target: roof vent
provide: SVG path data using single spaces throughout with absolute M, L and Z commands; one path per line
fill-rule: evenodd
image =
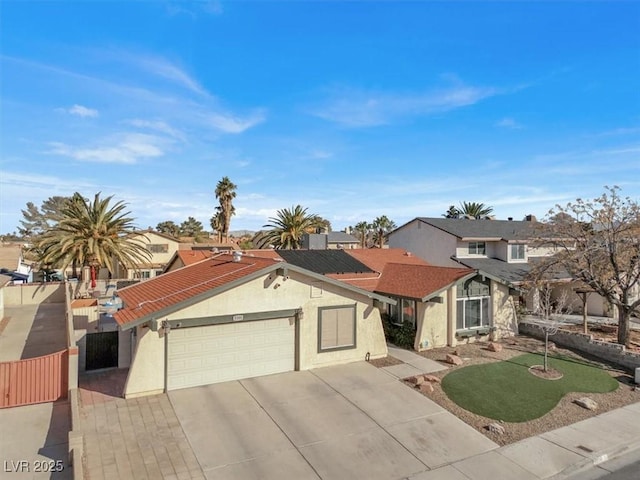
M 513 217 L 508 217 L 508 221 L 513 221 Z
M 405 254 L 407 257 L 411 257 L 412 255 L 413 254 L 409 251 L 408 250 Z
M 242 252 L 238 251 L 234 251 L 233 254 L 233 262 L 240 262 L 242 256 Z
M 213 254 L 217 254 L 219 251 L 220 250 L 216 247 L 213 247 L 211 251 L 212 251 Z

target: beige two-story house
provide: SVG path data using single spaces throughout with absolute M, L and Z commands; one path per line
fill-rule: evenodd
M 515 317 L 517 307 L 521 306 L 532 311 L 536 311 L 536 295 L 525 295 L 524 286 L 530 271 L 541 259 L 554 253 L 548 249 L 532 246 L 535 233 L 535 218 L 529 215 L 525 221 L 458 218 L 454 219 L 444 218 L 418 217 L 403 225 L 388 235 L 390 247 L 405 248 L 434 265 L 449 266 L 466 266 L 479 272 L 471 287 L 458 290 L 458 328 L 462 330 L 495 324 L 496 317 Z M 555 272 L 554 282 L 555 286 L 553 296 L 558 297 L 566 291 L 569 304 L 575 313 L 581 310 L 581 300 L 575 290 L 580 287 L 567 273 Z M 611 312 L 606 301 L 594 293 L 588 296 L 587 308 L 590 315 L 606 315 Z M 495 302 L 498 295 L 503 300 Z

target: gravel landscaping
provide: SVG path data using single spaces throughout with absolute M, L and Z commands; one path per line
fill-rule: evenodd
M 490 432 L 486 426 L 497 421 L 467 411 L 449 399 L 442 389 L 440 383 L 432 382 L 433 392 L 423 394 L 454 414 L 459 418 L 479 431 L 498 444 L 504 445 L 551 430 L 574 423 L 601 413 L 640 401 L 640 392 L 634 389 L 633 377 L 624 371 L 603 365 L 607 372 L 620 383 L 615 391 L 608 393 L 588 393 L 572 392 L 565 395 L 551 411 L 539 418 L 522 423 L 498 422 L 506 429 L 504 434 Z M 470 344 L 434 349 L 419 353 L 424 357 L 444 363 L 447 354 L 456 352 L 465 362 L 460 366 L 452 366 L 447 370 L 431 374 L 441 379 L 450 372 L 471 365 L 504 360 L 530 352 L 544 352 L 544 343 L 528 337 L 517 337 L 500 342 L 503 348 L 500 352 L 487 351 L 487 343 L 481 342 Z M 598 403 L 598 409 L 594 411 L 587 410 L 575 404 L 574 400 L 587 396 Z M 565 349 L 556 348 L 550 353 L 598 363 Z

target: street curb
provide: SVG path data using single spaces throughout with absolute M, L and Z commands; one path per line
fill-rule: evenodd
M 640 451 L 640 438 L 624 445 L 619 445 L 597 452 L 599 455 L 595 458 L 585 457 L 583 461 L 579 462 L 568 467 L 556 474 L 550 477 L 547 477 L 547 480 L 564 480 L 605 462 L 636 451 Z

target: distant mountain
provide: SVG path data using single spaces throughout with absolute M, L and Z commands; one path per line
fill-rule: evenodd
M 236 231 L 231 231 L 229 232 L 230 236 L 237 238 L 245 236 L 251 236 L 255 235 L 256 231 L 244 230 L 234 230 Z

